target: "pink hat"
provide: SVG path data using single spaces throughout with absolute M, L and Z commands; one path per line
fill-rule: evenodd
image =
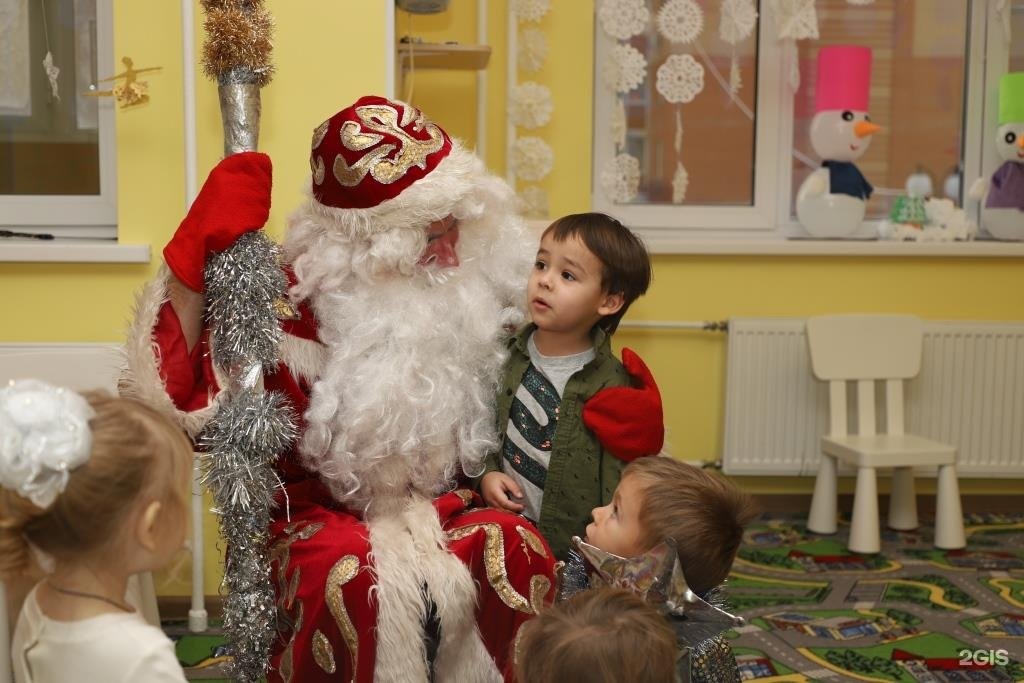
M 838 45 L 822 47 L 818 53 L 815 111 L 839 110 L 868 111 L 872 54 L 870 48 L 861 46 Z

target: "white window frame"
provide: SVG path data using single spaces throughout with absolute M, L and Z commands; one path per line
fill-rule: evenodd
M 0 224 L 5 228 L 34 233 L 47 233 L 63 236 L 102 238 L 117 238 L 117 218 L 116 137 L 115 104 L 112 98 L 98 98 L 99 172 L 100 192 L 96 195 L 0 195 Z M 96 0 L 96 56 L 99 73 L 114 64 L 113 45 L 113 0 Z
M 696 243 L 718 242 L 779 243 L 792 239 L 811 241 L 792 215 L 789 198 L 792 192 L 793 96 L 785 77 L 797 52 L 776 40 L 776 32 L 767 1 L 759 0 L 757 99 L 755 124 L 754 205 L 733 207 L 617 204 L 607 200 L 600 185 L 600 172 L 614 154 L 608 135 L 613 99 L 599 78 L 601 60 L 615 42 L 601 30 L 599 21 L 595 23 L 595 62 L 592 209 L 614 214 L 636 231 L 654 253 L 694 253 Z M 994 172 L 999 162 L 994 142 L 999 79 L 1009 66 L 1009 49 L 1002 36 L 1003 29 L 996 12 L 998 4 L 981 0 L 968 0 L 968 43 L 963 135 L 964 140 L 962 190 L 963 197 L 975 178 Z M 869 239 L 877 234 L 878 220 L 866 220 L 852 239 Z M 967 201 L 968 212 L 976 222 L 981 210 L 976 202 Z M 821 248 L 796 248 L 795 253 L 822 253 Z M 1010 21 L 1010 3 L 1006 3 L 1001 21 Z M 838 241 L 832 241 L 838 253 L 850 251 Z

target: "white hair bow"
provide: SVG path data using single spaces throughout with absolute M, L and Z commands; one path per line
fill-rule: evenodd
M 13 490 L 41 508 L 47 508 L 66 487 L 70 471 L 89 461 L 91 446 L 91 434 L 88 422 L 95 414 L 84 398 L 74 392 L 37 380 L 20 380 L 0 389 L 0 486 Z

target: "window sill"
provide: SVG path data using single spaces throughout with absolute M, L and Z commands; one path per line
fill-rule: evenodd
M 151 247 L 147 244 L 122 244 L 106 239 L 57 239 L 50 241 L 45 241 L 30 239 L 7 239 L 0 242 L 0 262 L 95 263 L 149 263 L 151 259 Z
M 934 257 L 997 258 L 1024 258 L 1024 242 L 977 241 L 961 242 L 906 242 L 871 240 L 830 240 L 749 238 L 729 239 L 652 237 L 644 234 L 650 253 L 655 254 L 704 255 L 821 256 Z

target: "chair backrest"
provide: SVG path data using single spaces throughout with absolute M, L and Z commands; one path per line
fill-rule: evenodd
M 80 344 L 26 345 L 14 344 L 0 344 L 0 383 L 5 384 L 10 380 L 32 378 L 42 380 L 77 391 L 101 389 L 116 393 L 121 357 L 119 349 L 115 345 Z
M 875 403 L 875 380 L 886 381 L 886 433 L 902 435 L 904 426 L 903 407 L 903 380 L 915 377 L 920 372 L 923 331 L 922 321 L 915 316 L 846 314 L 813 317 L 807 320 L 807 334 L 814 376 L 830 382 L 830 434 L 836 436 L 848 434 L 847 417 L 846 380 L 857 382 L 857 433 L 867 435 L 876 434 Z

